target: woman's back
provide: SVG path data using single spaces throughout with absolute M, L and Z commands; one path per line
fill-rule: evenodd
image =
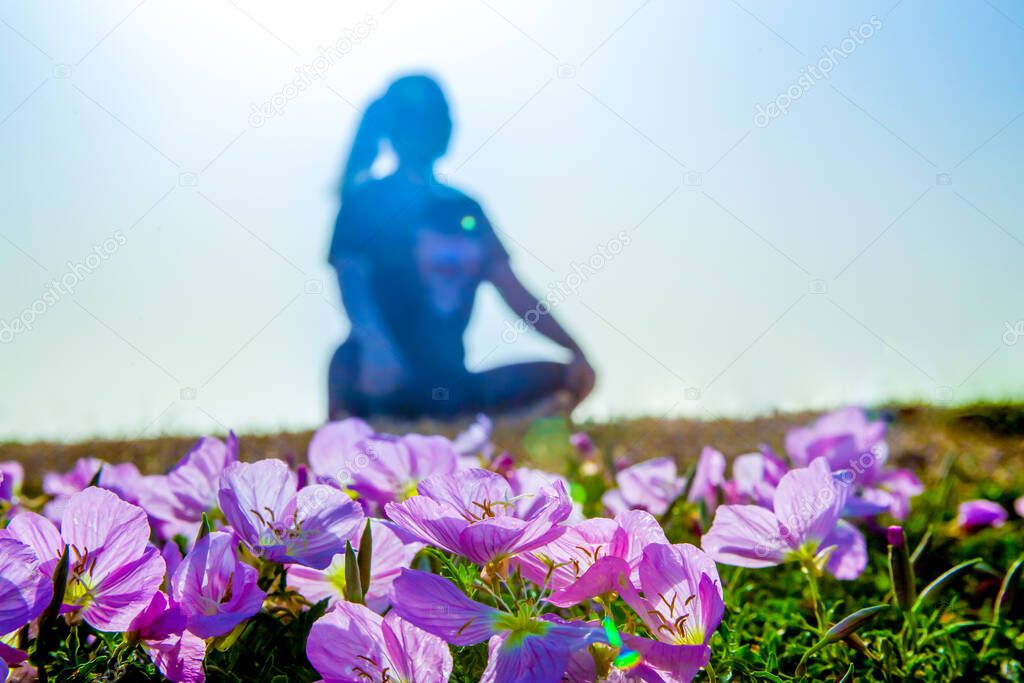
M 439 184 L 417 184 L 397 174 L 365 183 L 345 197 L 337 219 L 329 256 L 332 263 L 347 259 L 363 259 L 370 268 L 370 294 L 395 340 L 408 359 L 447 369 L 462 366 L 464 351 L 462 337 L 471 316 L 476 290 L 494 266 L 509 258 L 478 203 L 458 190 Z

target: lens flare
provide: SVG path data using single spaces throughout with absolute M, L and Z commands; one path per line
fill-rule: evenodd
M 612 661 L 616 667 L 626 669 L 634 667 L 640 663 L 640 654 L 636 651 L 626 649 L 621 651 L 619 655 Z M 618 648 L 622 648 L 622 640 L 616 626 L 610 617 L 605 617 L 602 621 L 608 643 L 613 647 Z

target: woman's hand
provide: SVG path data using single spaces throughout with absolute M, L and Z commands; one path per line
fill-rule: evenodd
M 360 364 L 358 380 L 359 389 L 364 395 L 378 397 L 393 393 L 401 387 L 407 378 L 405 363 L 400 353 L 392 344 L 384 342 L 378 342 L 363 346 L 360 350 Z
M 594 387 L 596 379 L 595 371 L 581 352 L 577 352 L 567 366 L 567 377 L 566 381 L 567 387 L 574 397 L 577 404 L 581 402 L 590 394 Z

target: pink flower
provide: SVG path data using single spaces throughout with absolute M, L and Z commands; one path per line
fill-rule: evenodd
M 16 461 L 0 462 L 0 504 L 5 503 L 9 506 L 13 506 L 17 505 L 19 496 L 24 478 L 24 470 L 22 465 Z
M 724 455 L 720 451 L 706 446 L 701 452 L 687 498 L 690 503 L 704 502 L 706 509 L 709 514 L 714 512 L 718 499 L 718 491 L 723 484 L 726 464 Z
M 597 450 L 591 439 L 587 433 L 581 431 L 574 433 L 570 436 L 570 443 L 579 454 L 582 459 L 587 460 L 591 459 L 596 455 Z
M 307 457 L 311 470 L 324 482 L 337 486 L 340 480 L 349 480 L 352 474 L 349 467 L 350 460 L 356 456 L 358 445 L 363 439 L 375 435 L 374 430 L 365 422 L 357 418 L 350 418 L 345 420 L 326 423 L 315 431 L 308 448 Z
M 38 558 L 30 547 L 11 537 L 0 537 L 0 633 L 6 634 L 14 632 L 38 617 L 52 600 L 52 585 L 50 579 L 40 570 Z M 26 658 L 23 652 L 0 642 L 0 672 L 6 676 L 6 664 L 19 664 Z
M 46 473 L 43 478 L 43 491 L 52 498 L 43 508 L 43 514 L 56 523 L 60 523 L 64 509 L 70 497 L 88 487 L 102 467 L 97 485 L 101 488 L 110 490 L 127 502 L 136 504 L 140 493 L 146 486 L 148 478 L 143 477 L 136 466 L 130 462 L 117 465 L 110 465 L 96 458 L 83 458 L 78 460 L 66 474 Z
M 393 612 L 423 630 L 456 645 L 466 646 L 489 641 L 489 661 L 481 681 L 488 683 L 539 683 L 560 681 L 568 668 L 570 654 L 605 639 L 599 627 L 579 622 L 571 623 L 547 615 L 537 616 L 525 605 L 513 614 L 471 600 L 447 579 L 426 572 L 404 569 L 394 584 Z
M 150 483 L 140 495 L 140 504 L 157 522 L 155 526 L 163 539 L 170 539 L 179 534 L 184 535 L 190 544 L 197 536 L 203 513 L 213 514 L 218 505 L 218 486 L 221 474 L 231 464 L 238 460 L 238 440 L 232 432 L 226 443 L 211 437 L 203 437 L 196 444 L 166 475 L 152 478 Z
M 459 458 L 449 440 L 440 436 L 425 436 L 411 434 L 401 437 L 380 434 L 364 438 L 358 445 L 346 464 L 346 469 L 339 472 L 339 485 L 350 489 L 381 512 L 388 503 L 404 500 L 416 494 L 418 482 L 430 476 L 455 473 L 459 466 Z
M 453 660 L 448 647 L 443 640 L 417 628 L 393 611 L 383 618 L 365 606 L 351 603 L 341 602 L 312 625 L 305 649 L 310 662 L 327 683 L 358 683 L 364 681 L 401 681 L 411 683 L 441 683 L 448 680 L 453 668 Z
M 847 515 L 868 516 L 887 511 L 898 519 L 904 519 L 909 511 L 910 499 L 923 491 L 923 485 L 912 472 L 902 469 L 888 470 L 885 466 L 890 453 L 885 438 L 887 426 L 885 422 L 870 420 L 863 408 L 849 407 L 822 416 L 810 426 L 791 430 L 785 437 L 786 449 L 797 466 L 804 467 L 818 457 L 827 459 L 833 471 L 844 471 L 848 473 L 846 483 L 854 488 L 847 500 Z
M 1000 527 L 1005 523 L 1008 517 L 1007 511 L 999 504 L 989 500 L 972 500 L 960 504 L 958 508 L 957 525 L 966 532 L 974 532 L 986 527 Z
M 677 468 L 674 459 L 663 457 L 642 462 L 622 469 L 616 475 L 617 488 L 605 492 L 602 501 L 610 514 L 617 514 L 626 510 L 635 509 L 647 510 L 656 517 L 664 514 L 672 503 L 682 494 L 686 483 L 685 479 L 677 476 Z
M 731 504 L 753 504 L 771 508 L 776 488 L 787 470 L 785 463 L 774 455 L 768 447 L 762 447 L 762 451 L 737 456 L 732 463 L 732 472 L 733 478 L 728 484 L 725 500 Z
M 318 569 L 325 569 L 336 554 L 343 553 L 346 541 L 352 539 L 364 525 L 364 515 L 360 507 L 341 491 L 330 486 L 319 484 L 298 489 L 296 476 L 282 460 L 267 459 L 252 463 L 236 462 L 227 467 L 221 478 L 218 496 L 221 510 L 227 521 L 254 553 L 271 561 L 297 563 Z
M 603 557 L 616 557 L 626 562 L 635 578 L 644 549 L 652 543 L 669 544 L 662 527 L 652 515 L 644 510 L 622 512 L 613 519 L 601 518 L 589 519 L 568 527 L 563 535 L 553 541 L 530 552 L 520 555 L 515 561 L 523 576 L 537 584 L 555 590 L 566 589 L 578 581 L 587 570 Z
M 185 557 L 169 581 L 171 597 L 182 609 L 187 619 L 188 629 L 201 638 L 208 638 L 226 634 L 240 623 L 259 612 L 267 594 L 257 586 L 258 573 L 255 568 L 241 562 L 236 551 L 237 543 L 232 534 L 218 531 L 205 535 Z
M 453 447 L 460 458 L 460 467 L 480 467 L 492 461 L 496 446 L 490 441 L 493 427 L 492 421 L 485 415 L 481 414 L 476 417 L 474 422 L 456 436 L 453 441 Z
M 522 503 L 514 501 L 510 484 L 500 475 L 481 469 L 470 469 L 453 475 L 438 475 L 423 480 L 419 486 L 419 495 L 400 503 L 391 503 L 386 508 L 388 517 L 411 534 L 426 542 L 482 565 L 510 558 L 548 543 L 562 534 L 565 529 L 561 524 L 571 513 L 572 506 L 565 488 L 560 482 L 540 490 L 524 516 L 518 516 L 517 509 Z
M 61 537 L 69 548 L 69 568 L 64 600 L 66 608 L 77 609 L 83 620 L 100 631 L 126 631 L 134 618 L 148 605 L 164 578 L 165 564 L 158 550 L 149 543 L 150 529 L 145 513 L 138 507 L 122 500 L 110 491 L 94 487 L 90 487 L 68 498 L 61 526 Z
M 138 641 L 165 678 L 175 683 L 203 683 L 205 676 L 203 665 L 206 649 L 205 641 L 186 629 L 187 618 L 180 606 L 170 601 L 164 593 L 157 591 L 147 607 L 132 623 L 129 629 L 130 638 Z
M 568 607 L 606 593 L 617 592 L 647 627 L 654 639 L 622 634 L 624 644 L 641 655 L 640 666 L 628 672 L 639 680 L 675 682 L 692 680 L 698 670 L 709 662 L 710 654 L 709 642 L 724 613 L 724 604 L 719 576 L 715 564 L 709 556 L 690 544 L 671 545 L 653 542 L 645 547 L 637 571 L 619 557 L 607 556 L 595 562 L 575 584 L 551 594 L 549 601 L 559 607 Z
M 846 501 L 847 488 L 837 483 L 825 458 L 817 458 L 806 468 L 792 470 L 783 476 L 774 494 L 773 510 L 753 505 L 727 505 L 719 507 L 711 528 L 702 538 L 702 548 L 718 562 L 743 567 L 767 567 L 830 549 L 829 571 L 842 580 L 856 578 L 864 569 L 867 559 L 866 544 L 860 532 L 839 518 Z
M 313 471 L 321 482 L 332 486 L 353 490 L 376 513 L 381 513 L 388 503 L 403 500 L 415 494 L 420 480 L 433 475 L 454 473 L 460 466 L 460 457 L 451 441 L 441 436 L 422 436 L 414 433 L 401 437 L 376 433 L 364 422 L 355 418 L 326 424 L 316 432 L 310 444 L 308 458 Z
M 809 426 L 791 429 L 786 435 L 785 442 L 786 450 L 797 466 L 805 466 L 818 457 L 829 457 L 831 461 L 847 453 L 849 457 L 857 457 L 870 452 L 877 447 L 883 447 L 887 426 L 885 422 L 869 420 L 865 411 L 858 407 L 846 407 L 824 415 Z M 833 469 L 849 469 L 850 461 L 838 462 L 832 462 Z

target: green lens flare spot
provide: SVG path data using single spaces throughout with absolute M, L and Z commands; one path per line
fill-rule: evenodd
M 616 626 L 610 617 L 604 617 L 602 622 L 609 645 L 616 648 L 621 647 L 622 642 Z
M 570 485 L 570 496 L 573 501 L 582 504 L 587 502 L 587 496 L 586 489 L 580 484 L 575 482 Z
M 460 223 L 463 230 L 467 231 L 471 231 L 475 229 L 477 224 L 476 218 L 471 215 L 467 215 L 462 218 Z
M 640 663 L 641 657 L 637 651 L 631 650 L 622 650 L 619 655 L 614 658 L 613 662 L 614 666 L 624 669 L 628 669 L 634 667 Z M 609 617 L 604 617 L 601 622 L 608 642 L 612 647 L 618 648 L 622 648 L 622 639 L 613 620 Z
M 614 665 L 619 668 L 626 669 L 634 667 L 640 663 L 640 654 L 636 651 L 629 650 L 624 652 L 614 659 Z

